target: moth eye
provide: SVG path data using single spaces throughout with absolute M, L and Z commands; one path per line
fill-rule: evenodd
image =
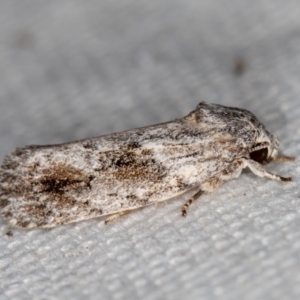
M 268 149 L 266 148 L 261 149 L 256 151 L 251 152 L 250 154 L 250 158 L 255 161 L 264 164 L 262 163 L 266 163 L 269 161 L 267 160 L 268 154 Z

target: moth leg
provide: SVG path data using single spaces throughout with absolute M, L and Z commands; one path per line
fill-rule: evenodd
M 265 170 L 263 166 L 257 162 L 253 160 L 245 160 L 245 166 L 248 166 L 253 173 L 260 177 L 266 177 L 270 179 L 277 180 L 283 182 L 293 181 L 291 177 L 282 177 L 278 175 L 271 173 Z
M 287 162 L 294 161 L 295 159 L 295 157 L 283 156 L 279 157 L 278 157 L 273 161 L 278 162 Z
M 106 224 L 104 225 L 108 224 L 108 223 L 120 218 L 123 216 L 128 214 L 132 212 L 132 210 L 127 210 L 125 211 L 121 211 L 123 212 L 116 213 L 106 218 L 104 222 Z
M 186 211 L 189 206 L 203 194 L 205 192 L 202 190 L 200 190 L 195 194 L 182 206 L 181 211 L 182 216 L 186 216 L 187 215 L 187 211 Z

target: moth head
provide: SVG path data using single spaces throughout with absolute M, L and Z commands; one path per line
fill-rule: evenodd
M 242 139 L 247 146 L 247 153 L 249 153 L 249 158 L 261 164 L 266 164 L 272 161 L 277 157 L 279 145 L 277 137 L 268 132 L 262 123 L 248 110 L 232 107 L 227 107 L 220 105 L 201 102 L 198 105 L 195 111 L 191 112 L 187 117 L 192 119 L 199 124 L 204 124 L 207 128 L 217 126 L 220 128 L 225 128 L 224 130 L 232 136 L 236 138 Z M 248 144 L 252 143 L 249 151 Z
M 277 157 L 278 152 L 279 144 L 277 136 L 271 134 L 263 128 L 262 128 L 257 139 L 256 139 L 254 144 L 251 149 L 249 154 L 250 158 L 251 159 L 259 163 L 264 164 L 270 163 L 272 161 Z

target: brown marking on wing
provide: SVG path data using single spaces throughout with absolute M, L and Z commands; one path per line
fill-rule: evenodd
M 160 180 L 163 176 L 165 172 L 165 167 L 154 159 L 149 157 L 140 156 L 136 152 L 126 151 L 121 156 L 116 159 L 115 163 L 116 167 L 116 171 L 114 172 L 114 176 L 119 180 L 129 179 L 133 180 L 137 179 L 138 180 L 148 180 L 154 182 Z
M 89 177 L 86 173 L 79 169 L 67 165 L 63 163 L 56 163 L 50 168 L 43 170 L 42 175 L 37 182 L 42 188 L 42 192 L 54 194 L 62 194 L 69 190 L 74 190 L 78 191 L 83 189 L 87 187 L 89 181 Z
M 97 216 L 102 213 L 101 209 L 91 206 L 88 201 L 77 201 L 76 196 L 87 189 L 91 189 L 91 183 L 94 177 L 75 167 L 59 162 L 61 163 L 53 163 L 51 167 L 45 168 L 37 163 L 28 164 L 26 168 L 21 165 L 13 169 L 13 172 L 1 172 L 1 181 L 9 184 L 2 184 L 0 193 L 1 198 L 0 206 L 3 208 L 2 215 L 7 219 L 15 218 L 17 222 L 16 226 L 27 227 L 33 222 L 37 226 L 47 225 L 49 220 L 55 217 L 56 223 L 61 219 L 62 224 L 76 218 L 76 210 L 74 211 L 74 206 L 79 211 L 87 211 L 85 213 Z M 13 199 L 20 199 L 15 202 L 9 200 L 9 197 Z M 68 215 L 72 208 L 72 214 Z
M 91 189 L 91 181 L 95 178 L 92 176 L 79 169 L 61 162 L 54 164 L 49 168 L 43 170 L 40 178 L 32 180 L 32 184 L 36 186 L 36 190 L 38 194 L 43 194 L 47 197 L 47 201 L 54 202 L 57 209 L 67 209 L 71 208 L 75 205 L 79 207 L 85 207 L 87 206 L 86 202 L 79 202 L 74 199 L 71 195 L 77 195 L 87 189 Z
M 113 178 L 119 180 L 117 181 L 129 180 L 133 181 L 137 180 L 141 181 L 145 180 L 155 182 L 161 179 L 165 174 L 165 167 L 160 163 L 156 161 L 151 157 L 151 153 L 145 149 L 140 150 L 132 150 L 127 148 L 120 151 L 106 152 L 101 154 L 99 158 L 100 164 L 100 168 L 94 170 L 100 172 L 105 170 L 106 174 L 105 182 Z M 112 185 L 115 182 L 111 181 Z

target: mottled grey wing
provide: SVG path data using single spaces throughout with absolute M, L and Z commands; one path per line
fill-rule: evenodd
M 0 170 L 0 180 L 1 214 L 14 225 L 24 227 L 50 227 L 135 208 L 171 198 L 206 181 L 230 163 L 236 154 L 232 136 L 218 133 L 215 129 L 193 124 L 182 119 L 177 121 L 162 124 L 61 145 L 45 146 L 31 146 L 19 149 L 7 156 Z M 222 151 L 225 144 L 230 144 L 226 151 Z

